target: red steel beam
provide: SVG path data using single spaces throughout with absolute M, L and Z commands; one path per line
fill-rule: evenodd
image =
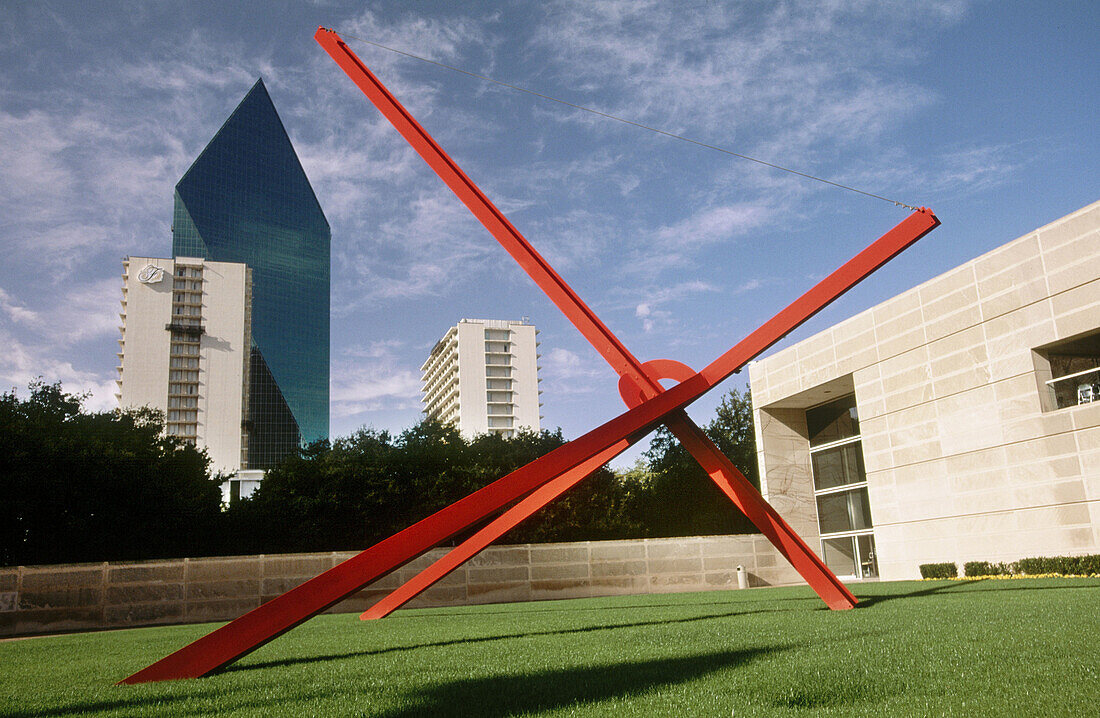
M 525 271 L 618 373 L 628 375 L 640 385 L 648 385 L 651 380 L 639 369 L 640 363 L 557 273 L 417 121 L 346 45 L 335 31 L 319 28 L 313 37 L 359 88 Z
M 939 224 L 938 220 L 929 210 L 920 210 L 911 215 L 700 372 L 664 393 L 643 401 L 637 407 L 647 406 L 683 389 L 700 378 L 712 377 L 703 383 L 704 392 L 729 376 L 735 370 L 776 342 L 863 278 Z M 811 585 L 831 609 L 840 610 L 853 607 L 856 601 L 848 590 L 730 462 L 697 426 L 685 424 L 686 414 L 675 409 L 664 416 L 663 420 L 692 453 L 719 487 L 749 518 L 803 576 L 825 576 L 826 580 Z M 551 480 L 361 615 L 363 619 L 381 618 L 415 597 L 582 479 L 603 464 L 595 463 L 580 467 Z M 688 399 L 677 409 L 681 409 L 695 399 Z
M 858 601 L 804 542 L 760 495 L 756 489 L 714 445 L 702 430 L 691 422 L 683 411 L 676 411 L 666 418 L 665 423 L 696 458 L 726 496 L 746 514 L 749 518 L 803 576 L 815 579 L 811 585 L 831 610 L 852 609 Z M 359 617 L 364 620 L 373 620 L 385 617 L 427 589 L 571 488 L 605 463 L 601 461 L 589 461 L 543 485 L 462 543 L 375 604 Z
M 622 343 L 430 135 L 333 31 L 318 29 L 315 39 L 458 197 L 620 375 L 629 379 L 644 399 L 663 391 L 659 374 L 637 360 Z M 770 506 L 738 469 L 731 464 L 685 413 L 679 412 L 668 426 L 720 488 L 755 523 L 826 602 L 833 609 L 851 608 L 858 601 L 782 518 Z M 415 578 L 415 586 L 403 587 L 363 614 L 363 618 L 381 618 L 459 566 L 453 556 L 447 556 Z M 478 544 L 498 530 L 497 538 L 528 516 L 513 516 L 514 510 L 468 541 Z M 454 550 L 455 554 L 472 555 L 470 546 L 463 545 Z M 536 511 L 546 504 L 527 500 L 523 503 Z
M 436 513 L 257 608 L 121 681 L 131 683 L 202 677 L 247 654 L 345 598 L 442 541 L 521 498 L 581 464 L 594 460 L 608 462 L 672 413 L 689 405 L 752 357 L 765 350 L 893 256 L 939 224 L 932 212 L 916 211 L 704 369 L 675 386 Z
M 930 210 L 921 209 L 902 222 L 700 372 L 692 375 L 671 389 L 646 400 L 617 417 L 383 541 L 126 678 L 120 683 L 131 683 L 199 677 L 211 673 L 281 635 L 439 543 L 566 474 L 573 475 L 607 462 L 673 413 L 684 408 L 756 355 L 765 350 L 897 253 L 939 224 Z M 626 367 L 620 372 L 635 378 L 634 367 Z M 649 384 L 648 376 L 636 376 L 638 385 Z

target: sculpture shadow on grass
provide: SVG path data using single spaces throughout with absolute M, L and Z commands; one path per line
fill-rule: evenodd
M 769 609 L 763 610 L 721 612 L 681 618 L 595 625 L 546 631 L 534 631 L 486 636 L 465 637 L 403 646 L 395 646 L 379 649 L 297 657 L 247 663 L 232 664 L 222 669 L 220 673 L 261 670 L 271 668 L 345 660 L 397 652 L 499 641 L 532 637 L 563 636 L 621 629 L 681 624 L 756 614 L 775 613 L 793 609 Z
M 152 714 L 159 710 L 171 710 L 171 704 L 183 701 L 190 701 L 216 698 L 217 692 L 214 688 L 187 694 L 167 695 L 161 692 L 139 696 L 132 695 L 112 700 L 92 700 L 78 701 L 64 706 L 47 709 L 31 709 L 0 713 L 3 718 L 35 718 L 45 716 L 82 716 L 92 714 L 120 711 L 122 715 Z
M 429 715 L 438 718 L 478 716 L 482 718 L 501 718 L 556 710 L 570 706 L 613 699 L 629 699 L 657 689 L 695 680 L 707 674 L 743 666 L 755 660 L 795 648 L 789 644 L 770 647 L 731 651 L 718 651 L 676 658 L 624 662 L 601 666 L 562 668 L 520 675 L 485 676 L 441 683 L 420 691 L 413 699 L 413 704 L 399 710 L 378 714 L 380 718 L 418 718 Z
M 1100 586 L 1093 584 L 1075 584 L 1040 586 L 1026 585 L 1014 585 L 1017 580 L 1004 580 L 981 578 L 968 578 L 964 579 L 944 579 L 944 583 L 938 584 L 925 589 L 892 595 L 860 597 L 860 606 L 867 607 L 898 599 L 907 599 L 938 594 L 954 595 L 980 591 L 1034 591 L 1057 590 L 1098 589 Z M 989 581 L 995 581 L 991 586 Z
M 640 601 L 636 603 L 622 604 L 610 602 L 622 597 L 616 596 L 595 598 L 608 598 L 610 603 L 603 605 L 569 606 L 570 602 L 578 599 L 554 599 L 546 601 L 532 601 L 520 604 L 508 604 L 511 608 L 499 610 L 486 610 L 484 604 L 478 612 L 477 616 L 511 616 L 548 613 L 612 612 L 619 613 L 630 610 L 649 609 L 728 607 L 763 604 L 768 605 L 797 602 L 815 610 L 819 607 L 820 600 L 809 587 L 805 587 L 806 595 L 758 598 L 734 601 L 718 598 L 714 600 L 654 601 Z M 469 616 L 468 606 L 405 609 L 388 616 L 385 620 L 429 620 L 444 616 Z M 694 596 L 698 594 L 689 593 L 678 595 Z M 709 592 L 719 596 L 724 592 Z M 755 611 L 742 611 L 738 613 L 749 613 Z M 766 585 L 759 588 L 773 588 Z M 731 589 L 728 593 L 737 593 Z M 644 594 L 638 598 L 647 598 Z

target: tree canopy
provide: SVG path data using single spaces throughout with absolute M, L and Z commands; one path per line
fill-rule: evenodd
M 6 565 L 131 559 L 205 554 L 213 548 L 214 529 L 221 518 L 219 479 L 210 479 L 206 453 L 162 434 L 162 415 L 147 409 L 119 412 L 83 413 L 83 397 L 63 392 L 61 385 L 38 382 L 31 384 L 29 398 L 23 401 L 12 391 L 0 395 L 0 452 L 4 465 L 0 473 L 0 563 Z
M 83 398 L 41 381 L 32 384 L 26 401 L 11 391 L 0 396 L 0 449 L 5 460 L 0 473 L 0 564 L 9 565 L 229 554 L 356 550 L 373 544 L 566 443 L 560 431 L 520 432 L 508 439 L 493 433 L 466 439 L 453 427 L 425 420 L 397 434 L 369 429 L 302 448 L 269 471 L 253 496 L 223 508 L 218 477 L 211 477 L 206 453 L 163 433 L 163 416 L 149 409 L 93 413 L 83 412 Z M 547 542 L 754 532 L 754 528 L 721 493 L 667 429 L 660 428 L 642 459 L 630 470 L 614 472 L 604 466 L 502 538 L 505 543 Z M 708 435 L 757 486 L 750 396 L 735 389 L 724 397 L 713 420 L 705 428 Z
M 487 433 L 468 441 L 453 427 L 425 420 L 397 435 L 366 429 L 331 443 L 318 442 L 268 472 L 255 494 L 230 508 L 239 544 L 256 551 L 309 551 L 363 548 L 384 539 L 565 443 L 560 431 L 522 432 L 509 439 Z M 605 467 L 504 537 L 507 542 L 562 541 L 622 537 L 632 532 L 623 524 L 616 476 Z
M 695 460 L 663 424 L 655 434 L 645 455 L 644 472 L 636 477 L 643 485 L 634 488 L 632 506 L 635 520 L 642 526 L 646 537 L 748 533 L 757 531 L 752 524 L 721 492 Z M 755 487 L 759 488 L 750 395 L 735 388 L 724 396 L 716 412 L 716 416 L 705 428 L 706 434 Z M 635 466 L 635 472 L 642 470 L 643 466 Z

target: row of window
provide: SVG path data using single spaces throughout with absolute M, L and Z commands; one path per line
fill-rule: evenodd
M 179 303 L 196 304 L 201 304 L 202 298 L 202 292 L 200 291 L 193 292 L 187 291 L 174 291 L 173 296 L 173 302 Z
M 853 395 L 807 410 L 806 415 L 814 488 L 823 560 L 837 576 L 870 578 L 878 575 L 871 515 L 855 399 Z
M 169 434 L 194 438 L 197 434 L 197 402 L 200 359 L 199 336 L 172 330 L 170 338 L 169 381 L 169 402 L 166 430 Z M 173 302 L 172 311 L 175 323 L 197 324 L 201 321 L 202 281 L 202 267 L 177 267 L 173 287 Z
M 173 396 L 197 396 L 198 392 L 198 388 L 197 384 L 191 383 L 170 383 L 168 392 L 170 397 Z

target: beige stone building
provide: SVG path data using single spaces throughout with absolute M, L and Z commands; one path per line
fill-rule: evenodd
M 946 561 L 1010 561 L 1030 556 L 1100 553 L 1100 205 L 1099 201 L 749 366 L 763 493 L 841 577 L 917 578 L 919 564 Z

